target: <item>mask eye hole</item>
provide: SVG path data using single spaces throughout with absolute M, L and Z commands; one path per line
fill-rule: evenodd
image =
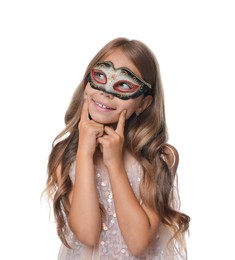
M 92 72 L 92 77 L 94 81 L 100 84 L 106 84 L 107 82 L 107 78 L 105 74 L 103 74 L 105 73 L 101 71 L 96 69 L 93 69 Z
M 132 93 L 136 91 L 136 89 L 137 89 L 140 87 L 130 82 L 126 81 L 120 81 L 118 82 L 113 86 L 114 90 L 118 91 L 119 92 L 128 93 Z

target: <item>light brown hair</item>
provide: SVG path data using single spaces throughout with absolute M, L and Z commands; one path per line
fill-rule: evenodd
M 177 241 L 185 249 L 185 243 L 184 234 L 188 230 L 190 218 L 186 215 L 180 212 L 175 203 L 178 199 L 175 193 L 175 189 L 176 167 L 172 167 L 167 159 L 166 146 L 168 138 L 165 116 L 164 99 L 163 91 L 158 63 L 155 56 L 147 46 L 141 42 L 136 40 L 129 40 L 125 38 L 117 38 L 105 45 L 91 61 L 88 66 L 80 84 L 75 91 L 65 116 L 65 129 L 55 138 L 48 162 L 48 169 L 47 192 L 52 199 L 58 234 L 63 243 L 68 246 L 65 235 L 67 223 L 66 219 L 70 210 L 70 205 L 68 196 L 72 188 L 72 183 L 69 176 L 70 168 L 75 159 L 77 149 L 79 132 L 78 131 L 78 125 L 80 118 L 83 101 L 84 90 L 87 83 L 87 77 L 93 66 L 119 47 L 124 53 L 133 63 L 140 72 L 144 80 L 152 86 L 151 94 L 153 98 L 151 105 L 137 117 L 133 114 L 126 123 L 125 132 L 125 146 L 139 162 L 143 166 L 144 174 L 140 189 L 142 199 L 146 205 L 156 211 L 160 217 L 162 223 L 172 232 L 172 242 Z M 60 183 L 57 182 L 56 171 L 59 165 L 61 165 L 61 179 Z

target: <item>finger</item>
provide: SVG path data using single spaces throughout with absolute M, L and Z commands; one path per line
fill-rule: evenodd
M 103 146 L 105 141 L 103 137 L 99 137 L 98 139 L 97 137 L 97 143 L 101 148 L 102 146 L 102 152 L 103 150 Z
M 84 102 L 81 115 L 81 121 L 84 121 L 89 120 L 88 104 L 88 103 L 87 99 L 84 99 Z
M 103 153 L 103 147 L 100 143 L 99 146 L 101 153 Z
M 119 120 L 115 131 L 120 135 L 123 135 L 125 126 L 126 114 L 126 110 L 122 111 L 119 117 Z
M 116 132 L 116 129 L 114 132 L 114 129 L 112 127 L 106 126 L 105 125 L 104 130 L 107 135 L 110 135 Z
M 97 124 L 96 127 L 96 138 L 102 137 L 104 133 L 104 126 L 100 124 L 101 125 Z

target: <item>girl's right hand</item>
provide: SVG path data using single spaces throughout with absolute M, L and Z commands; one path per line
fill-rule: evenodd
M 92 157 L 96 149 L 97 143 L 97 138 L 103 136 L 104 130 L 104 125 L 101 124 L 94 121 L 89 118 L 88 103 L 87 99 L 85 99 L 84 102 L 82 111 L 80 121 L 78 125 L 79 133 L 79 137 L 78 152 Z

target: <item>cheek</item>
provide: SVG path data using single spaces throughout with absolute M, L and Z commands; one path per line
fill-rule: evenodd
M 129 102 L 125 104 L 123 104 L 123 110 L 126 110 L 127 112 L 126 118 L 127 116 L 128 118 L 136 111 L 139 106 L 138 102 L 134 102 L 136 101 L 130 99 L 130 100 L 124 102 Z
M 95 95 L 93 94 L 97 91 L 96 90 L 90 87 L 89 83 L 88 82 L 85 88 L 84 95 L 85 98 L 90 96 Z

